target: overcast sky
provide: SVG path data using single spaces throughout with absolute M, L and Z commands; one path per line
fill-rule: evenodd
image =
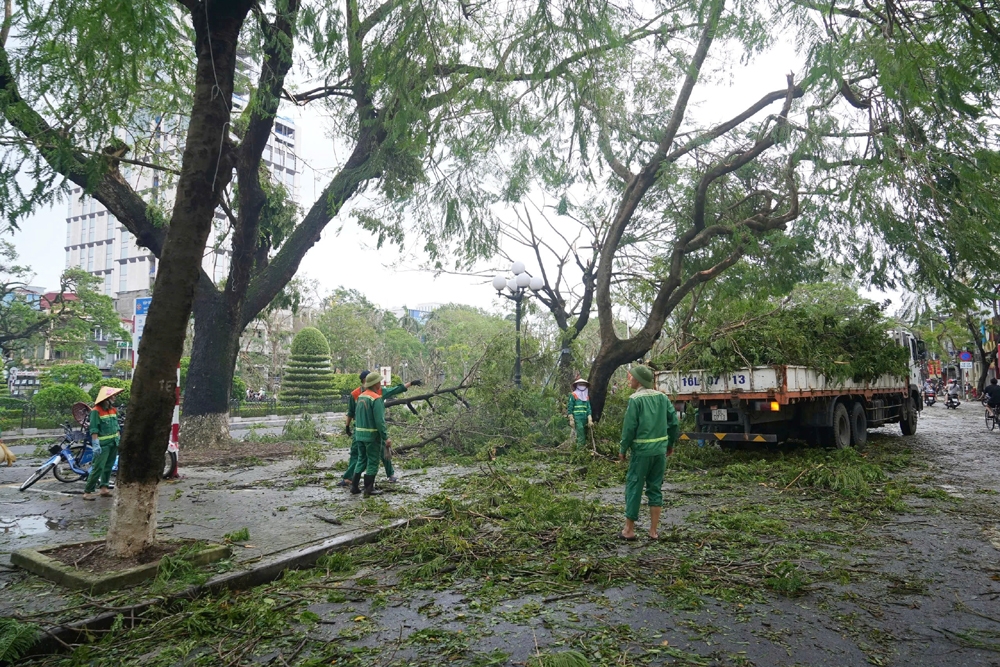
M 365 276 L 366 256 L 375 250 L 373 238 L 354 224 L 344 210 L 327 228 L 320 242 L 309 251 L 301 265 L 300 275 L 319 281 L 323 294 L 340 286 L 358 289 L 376 304 L 389 308 L 428 302 L 469 304 L 496 311 L 502 304 L 485 280 L 453 275 L 434 276 L 430 273 L 415 270 L 417 263 L 411 260 L 403 261 L 394 249 L 379 250 L 380 261 L 391 270 L 382 272 L 373 280 L 370 272 Z M 777 48 L 758 58 L 749 67 L 738 63 L 735 58 L 726 63 L 729 76 L 725 77 L 725 84 L 702 93 L 693 102 L 697 107 L 699 116 L 722 118 L 758 99 L 763 92 L 784 88 L 786 74 L 801 62 L 787 44 L 779 44 Z M 13 238 L 23 263 L 31 265 L 36 273 L 35 284 L 51 287 L 56 285 L 65 264 L 65 219 L 66 203 L 62 202 L 38 212 L 24 222 Z M 280 113 L 296 120 L 299 154 L 305 166 L 300 176 L 301 204 L 307 211 L 329 178 L 330 170 L 338 166 L 345 157 L 328 136 L 324 121 L 314 109 L 286 106 Z M 529 272 L 537 271 L 536 263 L 527 253 L 511 250 L 526 261 Z

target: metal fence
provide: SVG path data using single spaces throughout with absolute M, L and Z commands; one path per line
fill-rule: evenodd
M 230 402 L 230 417 L 250 417 L 281 416 L 304 414 L 315 414 L 335 412 L 346 412 L 349 396 L 345 394 L 339 398 L 320 401 L 283 401 L 279 402 L 274 398 L 261 401 L 249 401 L 233 398 Z

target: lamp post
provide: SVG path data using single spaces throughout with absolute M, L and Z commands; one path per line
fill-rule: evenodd
M 515 320 L 516 340 L 515 344 L 516 358 L 514 372 L 514 382 L 517 387 L 521 388 L 521 363 L 520 330 L 522 311 L 522 302 L 529 288 L 533 291 L 537 291 L 545 285 L 542 278 L 537 276 L 533 277 L 527 273 L 523 262 L 515 261 L 510 269 L 514 277 L 509 279 L 502 275 L 498 275 L 493 279 L 492 285 L 499 295 L 515 302 Z

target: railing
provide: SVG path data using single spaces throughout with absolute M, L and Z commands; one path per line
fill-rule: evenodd
M 234 398 L 230 402 L 230 416 L 244 418 L 248 417 L 283 416 L 303 414 L 314 414 L 334 412 L 346 412 L 349 395 L 344 395 L 339 398 L 316 401 L 278 401 L 274 398 L 261 401 L 248 401 Z

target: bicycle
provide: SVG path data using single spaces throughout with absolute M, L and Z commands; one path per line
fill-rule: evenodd
M 990 407 L 987 403 L 985 413 L 985 417 L 986 425 L 991 432 L 998 426 L 1000 426 L 1000 415 L 997 414 L 997 409 Z

